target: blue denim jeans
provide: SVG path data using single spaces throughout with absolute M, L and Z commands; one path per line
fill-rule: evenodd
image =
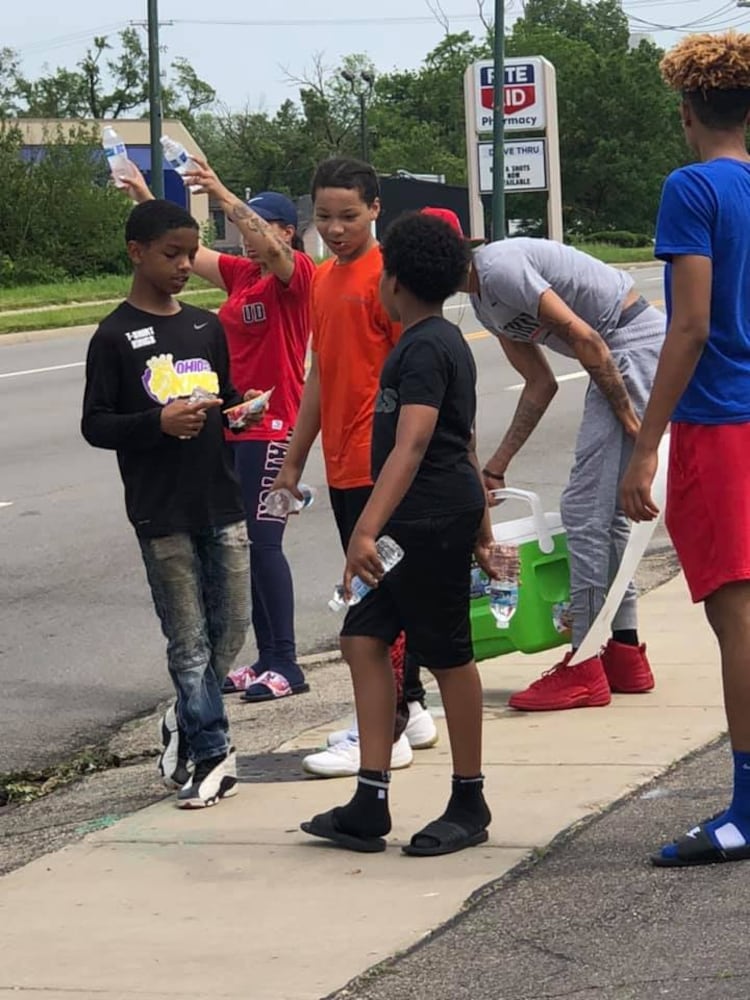
M 225 754 L 228 749 L 228 724 L 221 692 L 222 683 L 244 643 L 250 619 L 249 598 L 249 547 L 245 521 L 189 534 L 181 533 L 139 541 L 155 608 L 167 641 L 168 668 L 177 693 L 177 718 L 186 737 L 191 759 L 197 761 Z

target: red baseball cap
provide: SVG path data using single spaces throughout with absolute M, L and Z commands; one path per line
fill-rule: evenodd
M 485 241 L 481 239 L 473 239 L 465 236 L 459 217 L 454 211 L 448 208 L 428 206 L 421 209 L 421 214 L 428 215 L 437 218 L 446 223 L 463 239 L 472 247 L 482 245 Z

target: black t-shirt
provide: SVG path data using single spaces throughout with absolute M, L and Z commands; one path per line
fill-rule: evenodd
M 221 526 L 244 519 L 240 489 L 234 473 L 231 450 L 224 440 L 221 410 L 241 401 L 230 380 L 228 354 L 223 329 L 215 314 L 183 303 L 181 311 L 171 317 L 146 313 L 125 302 L 101 322 L 89 345 L 81 429 L 84 437 L 92 446 L 116 450 L 124 487 L 127 514 L 139 537 L 154 537 Z M 177 398 L 188 397 L 197 385 L 222 397 L 224 406 L 207 411 L 207 420 L 199 436 L 185 441 L 162 432 L 160 421 L 161 408 Z
M 436 408 L 439 412 L 433 435 L 412 484 L 392 517 L 394 521 L 413 521 L 421 518 L 476 509 L 484 506 L 485 498 L 476 470 L 468 455 L 476 412 L 476 369 L 471 351 L 459 328 L 441 317 L 431 317 L 407 329 L 386 360 L 382 371 L 373 424 L 372 451 L 372 473 L 375 480 L 394 446 L 401 407 L 405 405 L 424 405 Z

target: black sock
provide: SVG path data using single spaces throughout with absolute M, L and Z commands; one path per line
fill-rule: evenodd
M 442 818 L 455 823 L 472 831 L 486 828 L 491 821 L 491 813 L 483 795 L 484 776 L 480 774 L 472 777 L 454 775 L 452 781 L 452 791 L 450 800 Z
M 612 637 L 614 641 L 623 644 L 637 647 L 640 645 L 637 629 L 622 629 L 620 630 L 613 630 Z
M 337 827 L 344 832 L 361 837 L 378 837 L 386 835 L 391 829 L 391 819 L 388 806 L 388 791 L 390 780 L 390 773 L 360 769 L 356 791 L 349 803 L 334 810 Z

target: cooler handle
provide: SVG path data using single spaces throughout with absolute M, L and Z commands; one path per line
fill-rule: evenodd
M 531 507 L 534 524 L 541 551 L 546 554 L 553 552 L 554 548 L 554 541 L 546 521 L 540 498 L 535 492 L 509 487 L 488 491 L 488 495 L 495 499 L 514 499 L 525 500 Z

